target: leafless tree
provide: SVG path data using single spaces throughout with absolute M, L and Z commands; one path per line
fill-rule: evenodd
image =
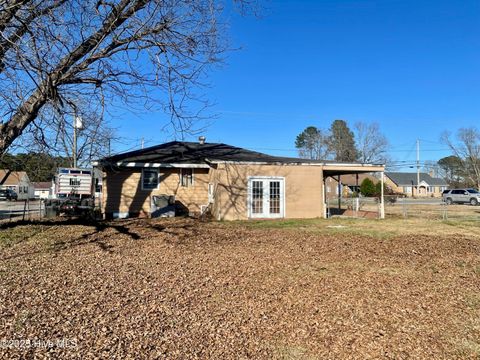
M 108 124 L 104 119 L 101 109 L 94 106 L 96 104 L 86 104 L 78 103 L 69 111 L 61 112 L 45 110 L 34 122 L 34 126 L 30 126 L 21 139 L 20 144 L 30 151 L 41 153 L 47 153 L 51 155 L 71 159 L 73 167 L 73 149 L 76 148 L 76 155 L 79 166 L 88 166 L 95 160 L 109 155 L 110 151 L 111 143 L 119 139 L 116 135 L 115 129 Z M 73 134 L 77 119 L 81 120 L 81 126 L 76 129 L 76 147 L 73 146 L 74 138 Z
M 459 158 L 462 163 L 464 174 L 465 172 L 467 178 L 478 188 L 480 188 L 480 131 L 474 127 L 468 128 L 460 128 L 454 138 L 450 132 L 444 132 L 441 137 L 441 141 L 449 146 L 455 156 Z
M 444 174 L 438 163 L 438 162 L 431 160 L 426 160 L 423 164 L 421 170 L 423 172 L 427 173 L 433 177 L 440 177 L 444 175 Z
M 204 83 L 206 71 L 219 60 L 226 47 L 224 24 L 219 20 L 222 9 L 221 0 L 0 0 L 0 109 L 0 155 L 27 129 L 34 130 L 39 137 L 46 130 L 38 119 L 54 113 L 67 113 L 70 105 L 80 101 L 105 105 L 115 105 L 121 102 L 131 107 L 155 98 L 171 116 L 172 125 L 179 131 L 188 130 L 197 115 L 197 110 L 205 105 L 204 99 L 199 96 L 195 89 Z M 248 1 L 235 0 L 244 9 L 250 5 Z M 200 106 L 192 107 L 193 100 L 199 100 Z
M 363 163 L 389 163 L 389 158 L 387 153 L 388 147 L 388 139 L 382 134 L 378 123 L 373 123 L 357 122 L 354 126 L 356 144 L 359 154 L 359 161 Z

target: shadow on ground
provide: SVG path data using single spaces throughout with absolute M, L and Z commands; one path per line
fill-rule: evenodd
M 30 220 L 0 223 L 0 231 L 9 229 L 13 232 L 16 227 L 20 229 L 24 227 L 35 226 L 46 227 L 45 232 L 58 226 L 58 231 L 65 231 L 64 239 L 54 241 L 49 251 L 61 251 L 74 247 L 89 244 L 95 244 L 102 250 L 109 253 L 113 252 L 114 246 L 110 243 L 116 234 L 124 235 L 134 241 L 138 241 L 155 236 L 155 233 L 162 233 L 170 235 L 175 239 L 183 239 L 196 232 L 195 225 L 195 221 L 189 220 L 179 222 L 177 221 L 166 224 L 161 222 L 149 219 L 134 219 L 107 221 L 97 221 L 89 219 L 79 218 L 58 218 L 47 220 Z M 5 260 L 31 254 L 36 252 L 25 252 L 6 257 L 1 259 Z M 39 253 L 46 250 L 40 250 L 36 253 Z M 85 226 L 92 229 L 85 229 Z M 167 241 L 172 243 L 177 241 Z M 29 236 L 24 239 L 28 240 Z

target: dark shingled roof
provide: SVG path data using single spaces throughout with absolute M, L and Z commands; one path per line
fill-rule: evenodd
M 52 187 L 52 183 L 50 182 L 33 182 L 34 189 L 39 189 L 37 190 L 43 189 L 47 189 L 47 190 L 51 188 Z
M 386 172 L 385 175 L 393 181 L 396 185 L 401 186 L 405 185 L 406 186 L 414 184 L 415 186 L 417 183 L 417 173 L 397 172 Z M 449 186 L 444 179 L 438 178 L 432 178 L 429 174 L 425 173 L 420 173 L 420 182 L 424 181 L 431 186 Z
M 215 161 L 257 162 L 272 163 L 324 163 L 330 161 L 318 161 L 296 158 L 274 156 L 237 147 L 221 143 L 207 143 L 201 144 L 197 142 L 184 142 L 174 141 L 142 149 L 124 153 L 105 158 L 99 161 L 102 164 L 114 164 L 119 162 L 130 163 L 166 163 L 205 164 L 208 160 Z

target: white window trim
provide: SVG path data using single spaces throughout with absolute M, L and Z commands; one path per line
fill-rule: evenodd
M 142 169 L 141 178 L 141 190 L 144 191 L 149 191 L 158 190 L 160 187 L 160 172 L 158 169 L 154 169 L 148 168 L 147 169 Z M 157 187 L 155 188 L 144 189 L 144 172 L 145 170 L 148 171 L 156 171 L 157 173 Z
M 281 204 L 283 212 L 282 211 L 282 216 L 278 217 L 275 216 L 271 217 L 264 217 L 266 218 L 285 219 L 287 215 L 286 202 L 285 196 L 286 188 L 286 181 L 285 177 L 271 176 L 247 176 L 247 200 L 246 204 L 247 208 L 247 214 L 249 219 L 262 219 L 258 218 L 252 217 L 251 206 L 251 202 L 250 181 L 259 179 L 260 180 L 279 180 L 283 181 L 283 185 L 281 195 Z

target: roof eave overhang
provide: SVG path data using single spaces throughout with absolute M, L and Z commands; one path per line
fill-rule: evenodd
M 189 163 L 170 163 L 140 162 L 124 162 L 120 161 L 115 164 L 117 166 L 122 167 L 145 168 L 206 168 L 207 170 L 211 166 L 207 164 Z
M 256 162 L 244 161 L 229 161 L 209 159 L 208 162 L 215 164 L 225 164 L 248 165 L 286 165 L 309 166 L 321 166 L 325 170 L 336 170 L 340 169 L 351 170 L 358 170 L 362 172 L 381 172 L 385 170 L 385 165 L 369 164 L 347 163 L 314 162 L 306 162 L 284 161 L 273 162 L 260 161 Z
M 275 165 L 279 166 L 286 165 L 293 165 L 314 166 L 322 166 L 325 164 L 321 163 L 305 163 L 295 162 L 273 161 L 236 161 L 214 160 L 208 160 L 210 163 L 215 164 L 224 164 L 245 165 Z
M 132 168 L 202 168 L 207 169 L 211 167 L 211 166 L 207 164 L 191 163 L 167 163 L 145 162 L 133 162 L 119 161 L 117 162 L 113 162 L 107 165 L 113 166 Z M 104 166 L 107 164 L 97 161 L 92 164 L 95 166 Z

